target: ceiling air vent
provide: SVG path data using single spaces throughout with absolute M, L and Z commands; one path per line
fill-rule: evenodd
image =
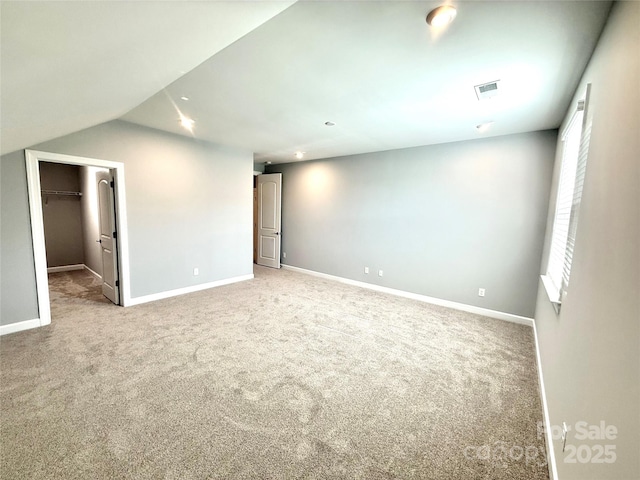
M 478 100 L 483 100 L 490 99 L 498 95 L 499 89 L 499 80 L 498 80 L 487 83 L 474 86 Z

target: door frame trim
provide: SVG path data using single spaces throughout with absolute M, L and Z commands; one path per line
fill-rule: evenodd
M 39 315 L 39 326 L 51 324 L 51 316 L 48 283 L 47 266 L 39 166 L 39 161 L 84 166 L 90 166 L 106 168 L 114 171 L 115 183 L 114 195 L 116 210 L 116 224 L 119 237 L 118 250 L 118 257 L 120 300 L 123 307 L 131 304 L 128 234 L 125 189 L 124 163 L 34 150 L 25 150 L 26 170 L 34 262 Z

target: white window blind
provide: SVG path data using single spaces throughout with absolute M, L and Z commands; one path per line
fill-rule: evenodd
M 559 305 L 569 283 L 572 262 L 574 254 L 578 217 L 586 169 L 591 129 L 591 123 L 586 124 L 586 115 L 585 102 L 581 102 L 564 131 L 562 137 L 563 144 L 561 169 L 559 181 L 548 266 L 546 276 L 543 280 L 551 301 L 555 304 Z M 588 99 L 589 86 L 586 93 Z

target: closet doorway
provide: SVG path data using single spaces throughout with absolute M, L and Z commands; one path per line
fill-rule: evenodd
M 117 162 L 26 150 L 26 158 L 38 300 L 41 326 L 51 322 L 50 302 L 61 296 L 79 296 L 90 301 L 112 302 L 117 305 L 126 305 L 130 299 L 128 249 L 126 222 L 126 204 L 124 198 L 124 165 Z M 49 292 L 49 273 L 52 280 L 52 293 Z
M 115 213 L 112 182 L 113 174 L 108 168 L 83 165 L 73 165 L 43 161 L 39 163 L 45 243 L 50 289 L 50 295 L 54 290 L 61 295 L 82 297 L 88 300 L 102 300 L 102 295 L 117 305 L 119 301 L 117 259 L 117 241 L 113 236 L 115 229 Z

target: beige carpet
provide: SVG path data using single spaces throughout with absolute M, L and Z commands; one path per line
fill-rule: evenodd
M 287 271 L 255 267 L 255 280 L 129 308 L 116 307 L 101 297 L 99 287 L 84 271 L 51 275 L 52 322 L 51 326 L 1 337 L 1 477 L 7 479 L 88 478 L 183 479 L 548 479 L 543 440 L 538 434 L 537 423 L 542 420 L 531 328 L 408 300 Z

